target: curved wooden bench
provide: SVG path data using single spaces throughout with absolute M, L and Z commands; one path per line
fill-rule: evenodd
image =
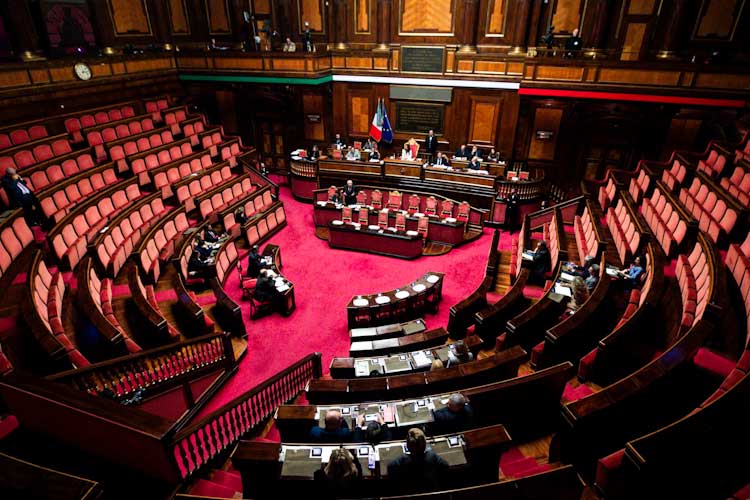
M 503 297 L 495 303 L 479 311 L 475 315 L 475 334 L 482 338 L 486 346 L 490 347 L 494 344 L 496 337 L 506 330 L 506 322 L 520 313 L 520 312 L 528 306 L 528 299 L 524 296 L 523 291 L 529 276 L 529 269 L 524 269 L 520 271 L 513 285 L 508 289 Z
M 411 334 L 399 337 L 366 341 L 352 341 L 349 353 L 350 357 L 368 357 L 386 355 L 418 350 L 422 350 L 444 344 L 449 339 L 449 334 L 443 327 L 435 329 Z

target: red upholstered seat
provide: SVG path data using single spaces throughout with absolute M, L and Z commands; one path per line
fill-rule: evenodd
M 721 355 L 706 348 L 700 348 L 693 359 L 694 364 L 699 367 L 722 378 L 726 378 L 736 366 L 735 362 L 728 359 Z

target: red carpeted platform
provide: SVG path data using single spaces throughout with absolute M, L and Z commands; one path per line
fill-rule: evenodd
M 253 321 L 249 321 L 249 304 L 242 300 L 237 271 L 233 272 L 226 281 L 225 289 L 242 307 L 249 335 L 247 355 L 241 361 L 239 371 L 219 392 L 202 413 L 208 413 L 311 352 L 321 351 L 325 373 L 333 356 L 347 356 L 349 344 L 345 307 L 352 295 L 385 291 L 405 285 L 428 271 L 446 272 L 440 313 L 425 317 L 429 329 L 447 325 L 450 306 L 468 296 L 481 282 L 490 245 L 489 230 L 485 230 L 485 236 L 438 257 L 423 257 L 410 261 L 350 251 L 329 249 L 327 242 L 315 237 L 311 205 L 295 201 L 287 188 L 282 188 L 280 196 L 284 203 L 289 224 L 269 241 L 280 246 L 283 264 L 282 273 L 295 284 L 296 310 L 288 319 L 276 314 Z M 499 249 L 510 249 L 511 239 L 509 233 L 503 233 Z

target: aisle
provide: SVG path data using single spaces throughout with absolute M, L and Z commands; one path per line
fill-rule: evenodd
M 482 279 L 490 242 L 489 230 L 485 230 L 485 236 L 439 257 L 424 257 L 411 261 L 328 248 L 328 243 L 315 237 L 311 205 L 295 201 L 287 188 L 281 188 L 280 197 L 284 203 L 288 221 L 288 226 L 271 238 L 270 242 L 280 246 L 283 264 L 283 274 L 294 283 L 297 309 L 288 319 L 276 314 L 253 321 L 249 321 L 249 304 L 241 300 L 236 270 L 227 280 L 225 288 L 242 307 L 249 335 L 247 356 L 241 361 L 239 371 L 217 394 L 203 412 L 209 412 L 254 386 L 295 361 L 314 351 L 322 352 L 323 373 L 327 373 L 332 356 L 347 356 L 349 344 L 345 307 L 352 295 L 374 293 L 403 286 L 428 271 L 446 272 L 443 293 L 443 299 L 438 314 L 425 317 L 429 329 L 447 325 L 450 306 L 463 299 L 477 287 Z

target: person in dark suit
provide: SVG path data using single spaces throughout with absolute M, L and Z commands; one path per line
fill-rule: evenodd
M 498 162 L 496 161 L 501 161 L 502 159 L 501 155 L 496 151 L 494 147 L 490 149 L 490 151 L 487 158 L 489 161 L 493 161 Z
M 259 245 L 253 245 L 248 255 L 248 263 L 247 267 L 246 276 L 253 278 L 258 278 L 260 272 L 264 267 L 261 256 L 259 253 Z
M 380 155 L 377 144 L 373 144 L 373 146 L 369 154 L 369 158 L 368 159 L 369 161 L 380 160 Z
M 458 433 L 473 428 L 474 424 L 474 413 L 466 398 L 461 393 L 454 393 L 449 398 L 447 406 L 433 412 L 434 420 L 434 435 Z
M 482 159 L 482 155 L 483 153 L 481 149 L 479 149 L 475 144 L 471 149 L 470 154 L 470 158 L 479 157 L 480 161 Z
M 204 241 L 210 243 L 218 243 L 221 238 L 220 234 L 215 227 L 212 225 L 205 228 L 203 238 Z
M 308 156 L 310 160 L 315 160 L 319 159 L 320 155 L 320 151 L 317 145 L 313 145 L 312 149 L 309 154 Z
M 370 421 L 364 429 L 365 416 L 362 414 L 358 416 L 357 422 L 357 426 L 352 433 L 352 441 L 357 442 L 366 442 L 373 446 L 379 444 L 384 441 L 390 441 L 392 437 L 390 429 L 387 423 L 385 423 L 382 414 L 378 413 L 377 416 L 377 421 Z
M 517 225 L 517 216 L 518 210 L 519 196 L 515 187 L 511 192 L 506 201 L 506 226 L 509 230 L 513 231 Z
M 260 302 L 277 302 L 279 295 L 275 286 L 269 270 L 267 269 L 262 269 L 259 273 L 254 294 L 255 299 Z
M 566 41 L 565 46 L 565 58 L 571 58 L 576 57 L 582 47 L 582 39 L 579 35 L 579 29 L 574 29 L 570 38 Z
M 425 150 L 428 155 L 428 162 L 431 162 L 434 157 L 437 150 L 437 138 L 434 134 L 434 130 L 429 130 L 428 135 L 426 136 L 424 141 L 425 145 Z
M 328 463 L 322 468 L 315 471 L 314 474 L 315 498 L 353 498 L 360 487 L 360 481 L 362 477 L 362 467 L 360 463 L 349 450 L 342 448 L 332 450 Z
M 188 261 L 188 275 L 191 277 L 200 278 L 204 278 L 207 270 L 211 262 L 210 256 L 211 250 L 207 249 L 200 238 L 195 238 L 192 243 L 193 247 L 193 250 Z
M 462 145 L 455 151 L 454 158 L 461 158 L 468 159 L 469 157 L 469 151 L 466 146 L 467 145 Z
M 404 454 L 389 463 L 387 467 L 389 481 L 393 481 L 399 485 L 399 493 L 421 491 L 433 491 L 441 488 L 442 479 L 447 475 L 449 467 L 448 462 L 433 451 L 428 449 L 425 434 L 419 428 L 412 428 L 407 432 L 406 445 L 409 454 Z
M 432 164 L 435 166 L 450 166 L 450 162 L 447 157 L 446 157 L 440 152 L 438 152 Z
M 10 202 L 11 208 L 15 208 L 19 207 L 23 209 L 25 219 L 29 225 L 46 226 L 47 220 L 39 201 L 35 195 L 16 171 L 14 167 L 8 167 L 2 179 L 2 184 Z
M 530 279 L 537 283 L 544 283 L 546 275 L 551 269 L 551 257 L 545 241 L 540 241 L 532 254 L 533 259 L 531 265 L 531 272 Z
M 325 427 L 314 426 L 310 431 L 310 438 L 313 442 L 330 443 L 339 443 L 351 441 L 351 432 L 346 422 L 342 417 L 340 411 L 336 410 L 328 410 L 325 416 L 324 423 Z
M 470 161 L 468 167 L 468 169 L 475 170 L 480 170 L 481 168 L 481 164 L 480 157 L 476 156 L 473 156 Z
M 334 146 L 340 149 L 344 147 L 345 143 L 341 137 L 340 133 L 336 133 L 335 136 L 333 143 Z
M 356 199 L 357 191 L 351 180 L 347 180 L 346 186 L 344 187 L 343 191 L 344 205 L 352 205 L 356 204 Z

